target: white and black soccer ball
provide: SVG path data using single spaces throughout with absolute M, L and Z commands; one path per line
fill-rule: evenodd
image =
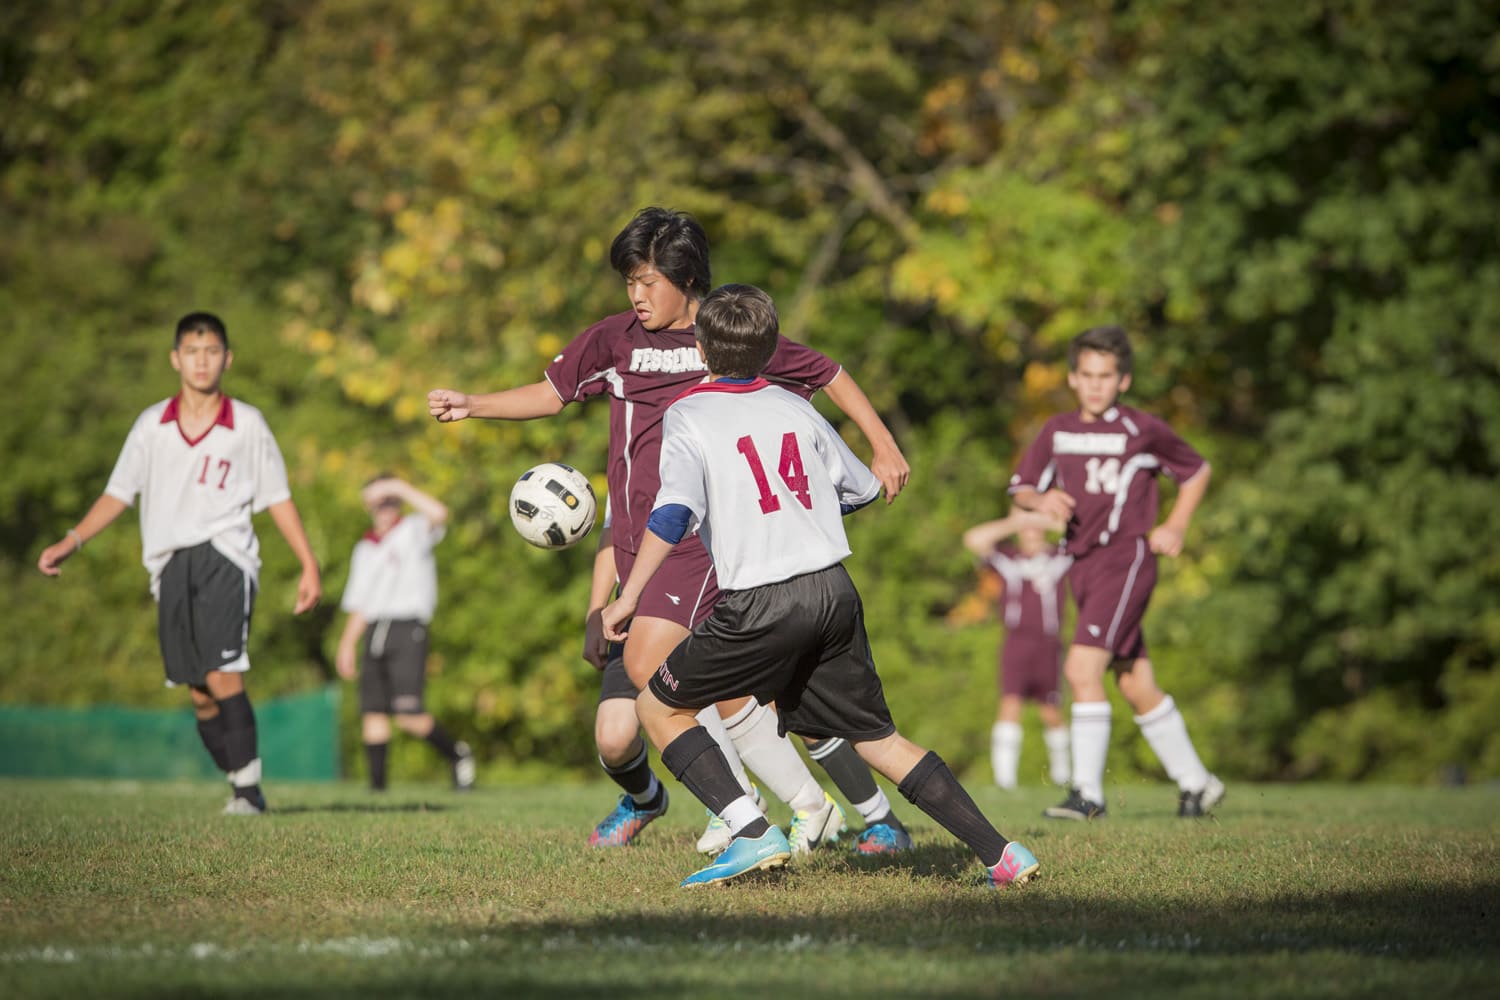
M 597 508 L 596 498 L 588 478 L 574 468 L 561 463 L 547 462 L 535 466 L 521 475 L 511 490 L 509 501 L 510 517 L 518 533 L 533 546 L 550 549 L 560 549 L 573 545 L 587 535 L 595 523 Z

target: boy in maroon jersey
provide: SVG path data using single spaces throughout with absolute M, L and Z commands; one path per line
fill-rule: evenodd
M 439 388 L 428 395 L 430 413 L 442 423 L 474 417 L 521 420 L 554 415 L 570 402 L 609 399 L 608 500 L 616 577 L 628 580 L 658 488 L 662 417 L 672 400 L 707 376 L 693 332 L 698 306 L 711 289 L 708 243 L 700 224 L 683 213 L 647 207 L 617 235 L 611 247 L 611 264 L 624 280 L 632 309 L 600 320 L 575 337 L 551 363 L 542 381 L 480 396 Z M 666 810 L 666 792 L 650 768 L 635 712 L 635 694 L 690 630 L 708 616 L 720 594 L 708 553 L 696 536 L 680 545 L 644 594 L 620 660 L 605 658 L 598 600 L 591 600 L 585 648 L 591 662 L 604 673 L 595 731 L 602 766 L 626 794 L 590 837 L 595 846 L 621 846 Z M 723 722 L 706 709 L 704 723 L 734 741 L 725 755 L 752 768 L 768 787 L 792 806 L 794 851 L 838 838 L 843 812 L 811 778 L 796 751 L 779 731 L 773 709 L 742 698 L 738 703 L 720 706 Z M 782 336 L 765 376 L 806 397 L 820 389 L 863 430 L 874 451 L 871 467 L 892 499 L 905 486 L 910 470 L 896 442 L 852 377 L 826 356 Z M 819 760 L 851 803 L 859 804 L 868 824 L 860 848 L 878 847 L 882 839 L 900 847 L 910 843 L 864 763 L 845 742 Z
M 1111 721 L 1103 679 L 1110 667 L 1148 742 L 1180 790 L 1179 816 L 1203 816 L 1224 797 L 1224 784 L 1202 765 L 1173 699 L 1157 686 L 1140 625 L 1156 580 L 1156 555 L 1178 556 L 1193 513 L 1204 495 L 1210 476 L 1209 464 L 1161 419 L 1117 402 L 1131 382 L 1132 350 L 1125 330 L 1114 325 L 1087 329 L 1070 344 L 1068 384 L 1079 399 L 1080 409 L 1052 417 L 1023 457 L 1009 487 L 1016 505 L 1067 523 L 1065 549 L 1075 560 L 1068 577 L 1079 615 L 1064 669 L 1073 697 L 1071 729 L 1074 785 L 1066 801 L 1045 811 L 1047 817 L 1082 820 L 1102 817 L 1106 811 L 1102 785 Z M 1157 472 L 1168 474 L 1181 485 L 1170 515 L 1158 526 Z
M 1016 788 L 1023 732 L 1020 719 L 1025 701 L 1035 701 L 1042 720 L 1051 782 L 1061 786 L 1070 785 L 1069 734 L 1060 710 L 1061 625 L 1066 586 L 1065 577 L 1073 559 L 1047 543 L 1046 532 L 1060 527 L 1043 514 L 1014 509 L 1007 517 L 971 527 L 963 536 L 964 545 L 1000 580 L 999 608 L 1005 632 L 1000 658 L 1000 698 L 996 720 L 991 732 L 991 764 L 996 785 L 1005 789 Z

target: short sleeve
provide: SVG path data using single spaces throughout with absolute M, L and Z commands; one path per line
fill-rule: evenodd
M 348 613 L 363 613 L 362 609 L 367 605 L 372 577 L 370 562 L 372 547 L 365 543 L 360 543 L 355 546 L 351 559 L 350 571 L 340 604 L 342 610 Z
M 290 499 L 291 495 L 286 468 L 282 454 L 269 428 L 262 417 L 255 420 L 255 439 L 253 447 L 254 477 L 254 489 L 252 507 L 253 513 L 259 513 L 274 505 Z
M 106 494 L 131 506 L 144 489 L 149 468 L 148 451 L 144 437 L 144 426 L 146 418 L 142 416 L 133 425 L 120 452 L 105 489 Z
M 660 486 L 653 510 L 670 503 L 682 504 L 693 512 L 695 520 L 701 523 L 707 510 L 708 501 L 705 468 L 700 451 L 680 411 L 674 407 L 667 410 L 663 422 L 663 438 L 659 462 Z
M 814 412 L 815 419 L 813 424 L 818 451 L 833 480 L 841 503 L 857 507 L 873 501 L 879 494 L 881 486 L 879 481 L 827 422 Z
M 821 353 L 781 335 L 778 340 L 778 347 L 762 374 L 768 381 L 776 383 L 806 399 L 816 391 L 832 382 L 842 370 L 841 366 Z
M 1163 420 L 1150 415 L 1148 419 L 1148 432 L 1151 436 L 1150 450 L 1157 457 L 1162 471 L 1179 483 L 1191 478 L 1204 468 L 1206 461 L 1200 453 L 1184 440 Z
M 1014 494 L 1023 489 L 1042 491 L 1044 480 L 1049 478 L 1049 470 L 1054 458 L 1051 445 L 1052 439 L 1052 422 L 1048 421 L 1044 426 L 1042 431 L 1025 451 L 1010 481 L 1008 492 Z
M 611 317 L 593 325 L 576 336 L 553 360 L 545 372 L 545 377 L 564 403 L 584 400 L 607 392 L 611 386 L 605 375 L 614 369 L 613 343 L 620 320 L 619 317 Z

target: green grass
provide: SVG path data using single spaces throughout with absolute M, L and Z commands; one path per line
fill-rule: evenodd
M 1116 786 L 1109 820 L 1085 825 L 1041 820 L 1055 791 L 975 789 L 980 804 L 1007 835 L 1025 841 L 1043 862 L 1042 876 L 1028 886 L 994 893 L 974 887 L 978 865 L 964 848 L 902 801 L 897 805 L 917 833 L 917 849 L 896 859 L 863 859 L 833 850 L 745 885 L 684 892 L 676 883 L 698 864 L 692 849 L 703 811 L 675 784 L 673 810 L 630 849 L 598 853 L 584 846 L 586 831 L 613 800 L 606 786 L 487 788 L 467 796 L 408 785 L 376 800 L 355 786 L 272 785 L 274 813 L 260 818 L 220 817 L 223 790 L 207 784 L 0 781 L 0 991 L 9 996 L 247 994 L 569 996 L 924 996 L 1049 995 L 1292 997 L 1490 995 L 1499 993 L 1500 791 L 1314 786 L 1233 786 L 1217 818 L 1179 822 L 1171 788 L 1150 784 Z

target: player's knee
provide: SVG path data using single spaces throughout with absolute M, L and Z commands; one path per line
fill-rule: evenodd
M 396 714 L 395 719 L 396 725 L 405 733 L 420 737 L 426 736 L 432 729 L 434 721 L 431 715 L 426 713 L 418 714 Z
M 613 699 L 603 704 L 595 720 L 595 743 L 600 757 L 608 763 L 622 763 L 639 753 L 639 723 L 636 717 L 633 702 L 627 699 Z M 605 705 L 611 705 L 611 701 L 624 710 L 605 710 Z

